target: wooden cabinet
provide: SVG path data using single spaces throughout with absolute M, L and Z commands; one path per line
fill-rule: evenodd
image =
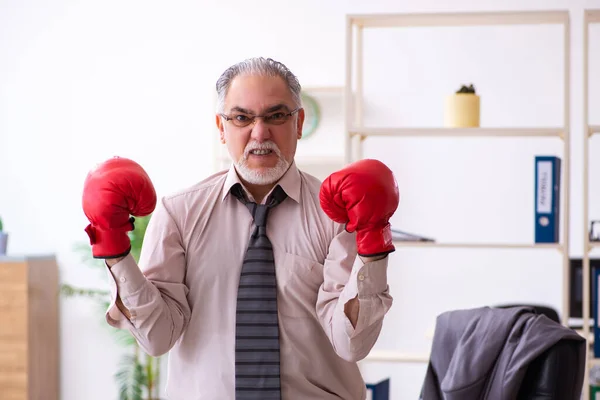
M 59 400 L 59 331 L 58 310 L 59 294 L 58 267 L 54 256 L 16 257 L 0 257 L 0 400 Z

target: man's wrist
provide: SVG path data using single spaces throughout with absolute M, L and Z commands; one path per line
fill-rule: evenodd
M 110 268 L 116 264 L 121 261 L 125 258 L 125 256 L 121 256 L 123 257 L 113 258 L 106 259 L 106 265 Z
M 377 261 L 385 258 L 389 255 L 387 254 L 382 254 L 384 255 L 372 256 L 359 256 L 362 262 L 365 263 Z

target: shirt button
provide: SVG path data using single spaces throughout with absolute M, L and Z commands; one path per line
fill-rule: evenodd
M 124 277 L 122 277 L 118 280 L 121 280 L 119 281 L 123 283 L 126 282 L 126 278 Z
M 364 276 L 363 274 L 359 274 L 358 277 L 359 280 L 362 281 L 366 278 Z

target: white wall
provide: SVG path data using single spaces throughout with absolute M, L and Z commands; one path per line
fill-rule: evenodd
M 345 13 L 499 10 L 522 9 L 569 9 L 572 13 L 572 143 L 571 254 L 582 255 L 581 136 L 581 24 L 583 8 L 600 8 L 600 0 L 471 0 L 369 1 L 261 1 L 193 2 L 109 1 L 99 2 L 2 0 L 0 6 L 0 212 L 11 235 L 9 250 L 11 254 L 58 253 L 63 282 L 104 287 L 105 276 L 80 264 L 72 243 L 87 240 L 83 229 L 87 223 L 80 207 L 82 183 L 90 166 L 115 154 L 134 158 L 149 170 L 160 196 L 193 183 L 212 172 L 213 84 L 222 70 L 234 62 L 257 54 L 284 61 L 307 86 L 344 84 Z M 498 27 L 481 29 L 425 30 L 369 33 L 364 40 L 368 124 L 442 125 L 442 98 L 465 82 L 473 82 L 482 96 L 482 124 L 487 126 L 536 125 L 550 126 L 562 124 L 562 48 L 559 29 Z M 532 241 L 533 154 L 560 152 L 558 141 L 498 140 L 441 140 L 375 139 L 366 141 L 365 156 L 381 158 L 395 169 L 402 194 L 402 205 L 392 221 L 395 227 L 435 237 L 441 241 Z M 430 343 L 423 335 L 437 314 L 447 309 L 514 301 L 544 302 L 560 308 L 561 275 L 559 254 L 553 251 L 471 252 L 456 250 L 402 250 L 393 255 L 389 276 L 395 303 L 376 348 L 404 351 L 426 351 Z M 71 299 L 62 301 L 62 400 L 104 400 L 117 398 L 112 375 L 120 352 L 102 321 L 102 314 L 87 301 Z M 366 365 L 365 376 L 372 381 L 391 375 L 393 399 L 416 399 L 425 365 Z M 600 76 L 594 77 L 591 93 L 591 120 L 600 125 Z M 593 64 L 600 71 L 600 30 L 595 30 Z M 600 209 L 592 202 L 591 218 L 600 218 Z M 594 141 L 592 157 L 599 154 Z

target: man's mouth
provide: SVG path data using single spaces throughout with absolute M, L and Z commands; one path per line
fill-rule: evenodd
M 268 155 L 272 153 L 272 150 L 266 149 L 265 150 L 261 149 L 250 150 L 249 154 L 262 156 L 263 155 Z

